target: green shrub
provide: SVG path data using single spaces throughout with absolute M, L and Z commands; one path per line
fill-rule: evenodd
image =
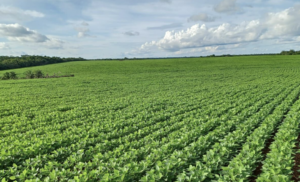
M 43 78 L 44 76 L 44 75 L 41 70 L 38 70 L 34 71 L 34 77 L 37 78 Z
M 9 75 L 10 79 L 17 79 L 17 76 L 15 72 L 10 72 Z
M 37 70 L 33 71 L 29 70 L 24 73 L 24 74 L 27 79 L 39 78 L 43 78 L 44 76 L 43 72 L 41 70 Z
M 24 73 L 24 74 L 27 79 L 31 79 L 34 78 L 34 73 L 30 70 L 29 70 Z
M 4 73 L 1 79 L 3 80 L 7 80 L 10 79 L 10 75 L 9 72 L 5 72 L 7 73 Z

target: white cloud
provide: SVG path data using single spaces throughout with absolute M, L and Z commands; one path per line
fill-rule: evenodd
M 0 43 L 0 50 L 6 50 L 10 49 L 10 47 L 7 43 L 1 42 Z
M 141 55 L 146 56 L 151 56 L 155 50 L 156 48 L 156 44 L 155 46 L 156 42 L 154 41 L 150 42 L 147 42 L 140 47 L 140 48 L 132 50 L 124 53 L 126 54 L 124 55 L 131 56 Z
M 141 34 L 138 32 L 133 31 L 130 31 L 123 33 L 128 36 L 137 36 Z
M 277 39 L 281 37 L 290 37 L 295 39 L 296 37 L 300 36 L 300 24 L 298 20 L 300 16 L 300 5 L 296 6 L 277 13 L 269 13 L 265 18 L 258 20 L 254 20 L 237 24 L 224 23 L 216 27 L 209 28 L 204 24 L 202 25 L 196 24 L 186 30 L 178 31 L 167 31 L 162 39 L 157 41 L 148 42 L 144 44 L 137 50 L 134 52 L 149 52 L 156 48 L 167 51 L 180 51 L 181 49 L 207 47 L 214 47 L 226 45 L 260 41 L 270 39 Z M 216 51 L 215 47 L 211 49 Z
M 236 1 L 237 0 L 223 0 L 220 2 L 214 7 L 214 10 L 219 13 L 233 13 L 238 11 L 241 9 L 237 6 Z
M 194 49 L 182 50 L 177 51 L 173 54 L 180 55 L 184 55 L 189 54 L 202 52 L 203 50 L 203 48 L 192 48 Z
M 208 16 L 208 15 L 204 13 L 199 13 L 201 14 L 191 15 L 193 16 L 189 17 L 188 22 L 202 21 L 205 22 L 211 22 L 215 21 L 215 17 Z
M 50 38 L 35 31 L 25 27 L 18 24 L 0 24 L 0 36 L 4 37 L 11 41 L 14 41 L 15 43 L 19 42 L 28 43 L 26 42 L 33 43 L 39 43 L 38 46 L 41 47 L 49 49 L 63 49 L 63 46 L 64 42 L 55 38 Z M 10 49 L 10 46 L 5 43 L 0 43 L 0 49 Z M 34 47 L 38 45 L 35 44 L 29 44 L 30 47 Z
M 185 55 L 194 56 L 204 55 L 213 54 L 224 54 L 224 52 L 222 53 L 223 50 L 226 50 L 226 54 L 230 54 L 231 50 L 236 49 L 241 47 L 241 45 L 239 44 L 229 44 L 231 45 L 226 45 L 210 46 L 198 48 L 184 49 L 178 50 L 180 51 L 172 52 L 172 53 L 178 56 L 187 56 Z
M 156 46 L 161 49 L 169 51 L 177 51 L 186 48 L 201 47 L 219 45 L 228 44 L 232 44 L 240 42 L 254 41 L 261 35 L 261 31 L 256 27 L 259 27 L 259 21 L 252 21 L 252 22 L 240 24 L 241 25 L 232 25 L 225 23 L 217 27 L 211 28 L 207 28 L 205 24 L 201 25 L 197 24 L 188 29 L 177 32 L 173 31 L 167 31 L 163 39 L 149 43 L 144 44 L 141 48 L 145 49 L 150 46 Z
M 268 13 L 266 17 L 263 19 L 264 23 L 264 27 L 266 31 L 264 35 L 262 35 L 261 39 L 272 38 L 274 38 L 280 36 L 295 36 L 300 35 L 300 23 L 299 19 L 300 15 L 300 5 L 297 5 L 293 7 L 277 13 Z
M 44 14 L 36 11 L 30 10 L 23 10 L 18 8 L 6 6 L 0 6 L 0 21 L 5 22 L 25 21 L 27 21 L 34 18 L 41 18 L 45 16 Z
M 35 31 L 25 27 L 18 24 L 0 24 L 0 36 L 5 37 L 10 40 L 22 42 L 45 42 L 45 41 L 49 40 L 45 35 L 39 34 L 39 33 Z

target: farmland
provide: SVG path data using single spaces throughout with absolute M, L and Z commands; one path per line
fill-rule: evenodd
M 19 75 L 28 70 L 40 69 L 45 73 L 54 74 L 59 72 L 63 74 L 74 74 L 75 77 L 40 79 L 0 80 L 0 180 L 5 181 L 124 181 L 132 182 L 137 181 L 217 181 L 221 182 L 236 181 L 299 181 L 298 165 L 300 165 L 299 129 L 300 113 L 300 56 L 274 56 L 249 56 L 146 60 L 110 61 L 80 61 L 17 69 L 12 69 Z M 1 76 L 6 71 L 0 71 Z

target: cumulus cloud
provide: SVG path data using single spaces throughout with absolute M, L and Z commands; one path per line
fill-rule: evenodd
M 169 51 L 177 51 L 186 48 L 201 47 L 218 45 L 238 43 L 238 42 L 253 41 L 259 38 L 261 34 L 262 30 L 258 28 L 260 23 L 257 21 L 253 21 L 248 23 L 244 23 L 240 25 L 232 25 L 225 23 L 217 27 L 211 28 L 207 28 L 205 24 L 201 25 L 197 24 L 188 29 L 177 32 L 173 31 L 167 31 L 163 39 L 149 43 L 144 44 L 141 48 L 144 49 L 150 46 L 156 46 L 161 49 Z
M 271 38 L 282 36 L 296 36 L 300 35 L 300 24 L 299 20 L 300 14 L 300 5 L 297 5 L 293 7 L 277 13 L 268 13 L 266 17 L 262 20 L 264 24 L 266 31 L 261 37 L 262 39 Z
M 1 37 L 5 37 L 10 40 L 22 42 L 44 42 L 48 40 L 49 40 L 48 37 L 28 28 L 25 27 L 18 24 L 0 24 L 0 35 Z
M 296 6 L 277 13 L 270 13 L 266 15 L 266 17 L 259 20 L 254 20 L 247 22 L 243 22 L 239 24 L 233 24 L 225 23 L 218 26 L 209 28 L 204 24 L 197 24 L 191 27 L 186 30 L 178 31 L 167 31 L 163 39 L 156 41 L 148 42 L 144 44 L 140 47 L 138 51 L 143 52 L 147 52 L 156 48 L 167 51 L 177 51 L 188 48 L 211 47 L 227 45 L 233 44 L 237 45 L 240 43 L 252 42 L 270 39 L 277 39 L 281 37 L 290 37 L 295 38 L 300 36 L 300 24 L 298 20 L 300 16 L 300 5 Z
M 215 11 L 219 13 L 232 13 L 236 12 L 240 10 L 240 7 L 236 5 L 236 0 L 223 0 L 217 4 L 214 8 Z
M 60 40 L 56 39 L 49 38 L 46 36 L 39 33 L 35 31 L 18 24 L 0 24 L 0 37 L 4 37 L 11 41 L 23 42 L 36 43 L 40 43 L 39 45 L 49 49 L 62 49 L 63 47 L 64 42 Z M 0 49 L 10 49 L 9 45 L 5 43 L 0 43 Z
M 18 8 L 5 6 L 0 6 L 0 21 L 4 22 L 19 21 L 27 21 L 34 18 L 41 18 L 45 16 L 44 14 L 36 11 L 30 10 L 23 10 Z
M 138 32 L 133 31 L 130 31 L 123 33 L 128 36 L 137 36 L 141 34 Z
M 191 15 L 193 16 L 189 17 L 188 22 L 193 22 L 200 21 L 207 22 L 211 22 L 215 21 L 215 17 L 208 16 L 208 15 L 204 13 L 199 13 L 201 14 Z
M 0 50 L 6 50 L 10 49 L 10 47 L 7 43 L 1 42 L 0 43 Z
M 159 30 L 168 29 L 182 27 L 182 24 L 180 23 L 170 23 L 172 24 L 168 24 L 160 26 L 152 27 L 148 27 L 147 30 Z

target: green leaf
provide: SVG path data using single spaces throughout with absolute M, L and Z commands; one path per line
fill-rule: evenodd
M 10 177 L 11 180 L 15 180 L 16 178 L 17 177 L 14 176 Z

